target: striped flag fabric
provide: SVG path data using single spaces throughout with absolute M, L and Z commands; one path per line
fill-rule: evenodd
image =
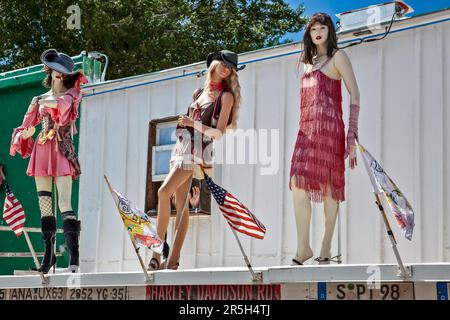
M 20 203 L 14 195 L 10 187 L 5 180 L 5 189 L 6 195 L 4 204 L 3 217 L 4 219 L 18 237 L 23 233 L 23 229 L 24 225 L 26 219 L 24 211 Z
M 206 183 L 214 198 L 218 204 L 220 210 L 230 226 L 230 227 L 239 232 L 258 239 L 263 239 L 266 232 L 266 228 L 243 204 L 227 191 L 213 182 L 213 181 L 205 172 L 205 177 Z

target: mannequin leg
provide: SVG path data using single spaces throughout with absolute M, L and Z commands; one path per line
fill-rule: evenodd
M 61 176 L 56 178 L 56 185 L 58 193 L 58 202 L 62 217 L 63 217 L 63 226 L 65 241 L 70 254 L 69 269 L 70 272 L 78 272 L 79 266 L 79 239 L 81 228 L 80 221 L 76 219 L 76 216 L 71 206 L 72 186 L 72 176 Z
M 293 185 L 292 189 L 293 195 L 294 208 L 296 220 L 297 230 L 297 254 L 296 258 L 301 264 L 313 256 L 313 252 L 310 246 L 310 233 L 311 211 L 311 202 L 305 190 L 297 188 Z
M 157 228 L 157 232 L 160 238 L 164 239 L 166 234 L 169 222 L 171 201 L 170 196 L 184 183 L 185 183 L 192 174 L 192 170 L 185 170 L 178 168 L 173 168 L 170 172 L 161 186 L 158 191 L 158 205 Z M 153 270 L 158 269 L 160 261 L 160 254 L 153 252 L 153 255 L 149 265 L 149 270 Z M 157 262 L 151 261 L 156 260 Z
M 36 270 L 40 272 L 47 273 L 53 265 L 54 267 L 56 263 L 56 255 L 54 247 L 56 236 L 56 220 L 52 212 L 52 177 L 40 177 L 36 176 L 35 180 L 38 197 L 40 212 L 41 210 L 41 228 L 45 252 L 39 269 L 32 267 L 31 270 Z
M 36 187 L 38 196 L 39 206 L 41 214 L 41 218 L 46 217 L 53 216 L 52 207 L 52 187 L 53 177 L 44 177 L 36 176 L 35 179 Z
M 77 219 L 72 208 L 71 202 L 72 190 L 72 176 L 61 176 L 55 178 L 58 195 L 58 204 L 63 220 L 68 219 Z
M 339 202 L 335 200 L 331 197 L 330 192 L 328 192 L 327 196 L 324 197 L 324 206 L 325 224 L 325 228 L 320 255 L 321 258 L 331 258 L 331 244 L 335 227 L 336 222 L 339 209 Z
M 186 196 L 189 191 L 190 179 L 188 179 L 175 191 L 176 206 L 177 214 L 175 222 L 175 226 L 178 226 L 178 231 L 177 231 L 175 240 L 174 240 L 171 252 L 170 259 L 168 263 L 168 269 L 176 268 L 179 261 L 181 248 L 184 242 L 189 225 L 189 202 L 183 213 L 183 210 Z M 180 225 L 179 225 L 182 215 L 183 218 Z

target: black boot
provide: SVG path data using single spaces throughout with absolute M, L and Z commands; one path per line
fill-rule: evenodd
M 51 267 L 55 266 L 57 261 L 56 256 L 55 250 L 56 226 L 56 221 L 55 217 L 51 216 L 48 216 L 41 218 L 41 228 L 43 236 L 43 240 L 45 248 L 44 256 L 41 263 L 41 267 L 38 269 L 34 268 L 30 268 L 31 270 L 46 273 L 50 270 Z
M 73 273 L 77 272 L 79 267 L 79 237 L 81 229 L 80 221 L 73 219 L 64 219 L 63 222 L 63 227 L 66 244 L 70 255 L 69 270 Z

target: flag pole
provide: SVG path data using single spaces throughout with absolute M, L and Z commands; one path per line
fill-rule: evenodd
M 174 236 L 173 237 L 170 248 L 173 248 L 176 238 L 178 234 L 179 228 L 185 216 L 186 207 L 188 207 L 189 199 L 189 195 L 192 185 L 193 178 L 193 174 L 192 174 L 189 179 L 190 179 L 189 187 L 187 190 L 186 196 L 184 202 L 184 203 L 179 221 L 175 228 Z M 171 250 L 168 257 L 167 258 L 167 263 L 165 264 L 164 269 L 167 269 L 172 254 L 172 250 Z M 188 216 L 189 218 L 189 214 L 188 212 Z
M 376 203 L 380 212 L 382 216 L 385 227 L 389 238 L 391 243 L 391 246 L 395 256 L 400 269 L 400 276 L 405 279 L 409 277 L 408 273 L 404 265 L 398 250 L 397 246 L 397 242 L 394 235 L 381 202 L 380 194 L 374 191 L 374 194 L 376 199 Z
M 257 282 L 262 281 L 262 274 L 261 272 L 255 273 L 247 256 L 245 252 L 238 236 L 236 232 L 231 226 L 229 223 L 228 223 L 232 232 L 233 232 L 235 238 L 237 242 L 244 259 L 245 263 L 249 270 L 252 276 L 252 281 Z M 206 173 L 203 167 L 201 167 L 202 170 L 206 178 Z
M 32 255 L 36 270 L 38 270 L 40 269 L 40 265 L 35 251 L 28 234 L 24 227 L 23 232 L 26 239 L 27 244 Z M 45 277 L 42 271 L 38 271 L 40 275 L 42 283 L 44 286 L 48 284 L 48 280 Z M 4 171 L 0 171 L 2 177 L 5 182 L 7 182 L 7 180 L 3 172 Z
M 139 249 L 136 244 L 134 240 L 131 236 L 129 232 L 127 230 L 127 234 L 128 233 L 139 261 L 142 269 L 144 273 L 145 278 L 147 283 L 153 282 L 153 277 L 154 276 L 150 277 L 147 271 L 143 260 L 140 254 L 139 253 Z
M 255 273 L 247 256 L 243 248 L 239 238 L 235 230 L 230 226 L 230 228 L 232 231 L 237 241 L 238 245 L 240 249 L 246 264 L 252 276 L 252 280 L 255 281 L 262 281 L 262 273 L 258 272 L 259 273 Z
M 36 269 L 37 270 L 41 269 L 40 268 L 40 265 L 35 251 L 28 234 L 26 230 L 24 228 L 23 232 L 27 243 L 33 258 Z M 42 282 L 43 286 L 48 285 L 48 279 L 46 279 L 42 271 L 38 271 L 40 275 Z
M 405 279 L 410 276 L 407 271 L 404 265 L 397 247 L 397 243 L 393 232 L 391 228 L 385 212 L 381 202 L 380 192 L 377 184 L 369 169 L 369 165 L 366 158 L 363 154 L 362 147 L 357 140 L 359 148 L 363 158 L 365 167 L 372 185 L 373 191 L 375 198 L 375 202 L 379 210 L 386 229 L 387 234 L 390 240 L 392 249 L 396 258 L 398 266 L 400 270 L 400 276 Z
M 153 282 L 153 276 L 150 277 L 150 276 L 147 271 L 145 265 L 141 256 L 139 253 L 139 249 L 136 244 L 130 233 L 129 233 L 127 229 L 126 231 L 129 236 L 131 241 L 134 248 L 134 250 L 137 256 L 141 267 L 144 273 L 145 279 L 146 279 L 146 283 L 150 283 Z M 104 178 L 106 182 L 111 193 L 113 192 L 113 190 L 106 175 L 104 175 Z
M 53 178 L 53 186 L 54 190 L 53 197 L 54 203 L 53 201 L 54 209 L 55 226 L 57 226 L 58 216 L 58 191 L 56 183 L 56 178 Z M 54 245 L 52 242 L 52 249 L 51 249 L 55 254 L 56 255 L 56 251 L 57 239 L 58 231 L 56 227 L 55 236 L 55 241 Z M 57 261 L 54 266 L 55 269 L 57 265 Z M 69 267 L 68 270 L 69 272 Z
M 342 246 L 341 241 L 342 243 L 341 230 L 341 221 L 340 206 L 338 209 L 338 218 L 337 216 L 338 222 L 338 255 L 336 256 L 337 258 L 337 263 L 340 264 L 342 263 L 342 256 L 341 249 L 342 251 Z

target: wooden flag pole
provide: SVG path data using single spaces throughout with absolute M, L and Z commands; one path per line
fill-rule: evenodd
M 151 278 L 147 271 L 143 260 L 140 254 L 139 253 L 139 249 L 136 244 L 134 240 L 131 236 L 129 232 L 127 230 L 127 234 L 128 233 L 139 261 L 142 269 L 143 270 L 146 281 L 146 283 L 150 283 L 154 281 L 153 276 Z
M 397 247 L 397 243 L 382 205 L 381 200 L 379 189 L 377 184 L 373 176 L 370 171 L 368 161 L 364 155 L 360 145 L 358 141 L 357 141 L 361 154 L 363 158 L 365 167 L 372 185 L 373 191 L 376 201 L 376 203 L 381 215 L 389 238 L 391 243 L 391 246 L 398 264 L 400 271 L 400 277 L 405 279 L 410 277 L 404 265 Z
M 379 193 L 374 191 L 374 194 L 376 199 L 376 203 L 380 212 L 389 238 L 391 243 L 391 246 L 398 264 L 400 271 L 400 276 L 405 279 L 409 277 L 409 275 L 404 265 L 397 247 L 397 243 L 394 234 L 392 230 L 381 202 L 380 194 Z
M 23 231 L 23 233 L 25 237 L 26 241 L 32 255 L 36 270 L 38 270 L 40 269 L 40 265 L 35 251 L 31 241 L 27 232 L 24 228 Z M 44 286 L 48 285 L 48 279 L 46 279 L 43 272 L 42 271 L 38 271 L 40 275 L 42 283 Z M 0 171 L 2 177 L 5 182 L 7 182 L 6 178 L 3 172 L 4 171 Z
M 153 276 L 150 277 L 150 276 L 147 271 L 145 265 L 141 256 L 139 253 L 139 249 L 136 244 L 129 231 L 127 230 L 126 229 L 127 234 L 128 234 L 134 248 L 135 252 L 137 256 L 145 277 L 146 283 L 150 283 L 153 282 Z M 113 192 L 113 190 L 106 175 L 104 175 L 104 178 L 106 182 L 111 193 Z

